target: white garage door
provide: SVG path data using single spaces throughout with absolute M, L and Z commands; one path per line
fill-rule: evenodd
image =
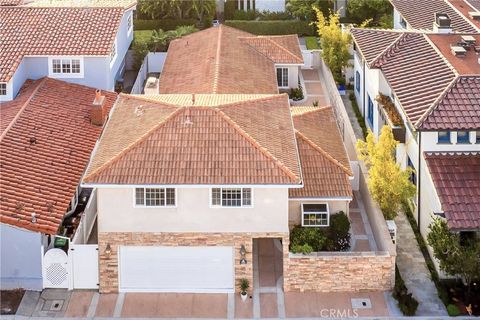
M 121 246 L 120 250 L 119 265 L 119 290 L 125 292 L 129 291 L 174 292 L 232 292 L 234 284 L 233 257 L 233 247 L 170 247 L 148 246 Z

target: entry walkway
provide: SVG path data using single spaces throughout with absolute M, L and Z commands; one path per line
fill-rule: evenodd
M 291 105 L 296 106 L 312 106 L 316 101 L 318 104 L 318 106 L 325 106 L 329 105 L 329 99 L 324 86 L 320 78 L 318 69 L 302 69 L 301 72 L 304 82 L 304 86 L 303 91 L 305 99 L 301 101 L 297 102 L 292 102 Z
M 413 295 L 419 303 L 416 316 L 448 316 L 444 305 L 438 297 L 438 293 L 436 288 L 430 277 L 430 273 L 426 265 L 424 257 L 419 248 L 413 231 L 404 213 L 402 211 L 395 220 L 397 227 L 397 254 L 396 261 L 398 268 L 407 288 Z

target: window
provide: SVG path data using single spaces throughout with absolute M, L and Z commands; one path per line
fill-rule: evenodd
M 402 16 L 400 16 L 400 20 L 399 22 L 401 26 L 405 29 L 407 28 L 407 24 L 405 20 Z
M 368 96 L 368 113 L 367 115 L 368 121 L 373 132 L 374 128 L 374 108 L 373 102 L 370 96 Z
M 407 156 L 407 166 L 411 168 L 412 171 L 411 171 L 409 179 L 412 184 L 417 185 L 417 180 L 416 171 L 412 161 L 411 160 L 409 156 Z
M 252 188 L 212 188 L 211 193 L 211 205 L 221 207 L 252 207 Z
M 302 204 L 302 226 L 329 226 L 329 215 L 328 204 L 324 203 L 318 204 Z
M 115 59 L 116 55 L 116 41 L 115 41 L 112 47 L 111 55 L 110 56 L 112 62 Z
M 355 76 L 355 86 L 357 93 L 360 93 L 360 74 L 357 70 Z
M 479 144 L 480 144 L 480 131 L 476 131 L 476 143 Z
M 7 95 L 7 84 L 5 83 L 0 83 L 0 96 L 4 96 Z
M 457 143 L 463 144 L 467 144 L 470 143 L 470 139 L 469 138 L 470 132 L 468 131 L 458 131 L 457 134 Z
M 133 14 L 134 13 L 130 12 L 127 18 L 127 29 L 129 33 L 132 31 L 132 26 L 133 26 L 132 22 L 132 18 Z
M 276 69 L 277 73 L 277 82 L 279 87 L 288 87 L 288 68 L 278 68 Z
M 56 58 L 51 60 L 51 73 L 55 75 L 80 75 L 82 71 L 81 68 L 81 60 L 77 58 Z
M 135 206 L 142 207 L 172 207 L 176 205 L 175 198 L 175 188 L 135 188 Z
M 438 134 L 437 143 L 442 143 L 447 144 L 451 143 L 450 132 L 448 131 L 439 131 Z

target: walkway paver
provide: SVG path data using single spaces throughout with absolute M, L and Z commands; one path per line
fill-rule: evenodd
M 350 204 L 349 209 L 349 216 L 351 223 L 351 251 L 358 252 L 363 252 L 376 251 L 377 249 L 376 243 L 373 234 L 368 217 L 365 210 L 361 197 L 358 191 L 354 191 L 354 195 L 353 200 Z
M 67 317 L 86 317 L 93 297 L 95 292 L 96 291 L 86 290 L 78 291 L 73 291 L 73 292 L 70 298 L 70 303 L 69 303 L 64 316 Z
M 113 317 L 118 294 L 100 294 L 99 299 L 99 301 L 97 305 L 95 316 L 98 317 Z
M 444 305 L 438 297 L 438 293 L 434 284 L 431 279 L 431 275 L 427 267 L 422 253 L 419 248 L 413 231 L 404 213 L 402 211 L 395 220 L 397 227 L 397 254 L 396 261 L 398 268 L 407 288 L 413 295 L 419 303 L 416 316 L 446 316 L 447 314 Z
M 354 91 L 347 91 L 347 94 L 344 96 L 342 96 L 342 100 L 344 104 L 351 124 L 356 138 L 359 139 L 364 139 L 363 134 L 363 132 L 359 124 L 354 111 L 352 103 L 349 98 L 349 94 Z

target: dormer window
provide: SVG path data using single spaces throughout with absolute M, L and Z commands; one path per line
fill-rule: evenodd
M 64 78 L 70 78 L 70 77 L 74 78 L 83 77 L 83 59 L 80 57 L 72 58 L 74 57 L 56 57 L 54 58 L 49 58 L 49 76 L 53 77 Z
M 451 142 L 451 135 L 449 131 L 440 131 L 439 133 L 438 131 L 437 143 L 442 144 L 450 144 Z

